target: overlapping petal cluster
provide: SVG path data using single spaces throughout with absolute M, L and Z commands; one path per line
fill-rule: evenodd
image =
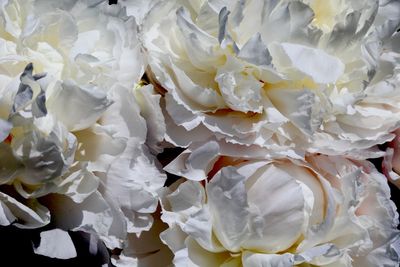
M 168 140 L 176 145 L 186 147 L 192 142 L 214 139 L 228 144 L 241 145 L 256 154 L 261 147 L 264 155 L 302 157 L 305 151 L 365 158 L 383 155 L 373 147 L 393 139 L 391 131 L 398 127 L 399 109 L 397 97 L 399 81 L 397 70 L 393 71 L 393 65 L 398 66 L 399 53 L 390 47 L 394 47 L 398 37 L 395 33 L 400 21 L 399 3 L 395 1 L 275 1 L 271 0 L 231 1 L 162 1 L 150 11 L 143 24 L 143 42 L 148 54 L 151 76 L 164 90 Z
M 306 161 L 288 160 L 251 160 L 222 156 L 217 152 L 217 159 L 208 176 L 209 182 L 204 183 L 193 180 L 179 180 L 166 191 L 162 201 L 163 211 L 162 219 L 170 226 L 160 236 L 175 254 L 174 266 L 301 266 L 309 264 L 315 266 L 396 266 L 399 259 L 392 243 L 399 242 L 398 219 L 394 204 L 390 201 L 390 191 L 384 175 L 378 172 L 369 161 L 353 161 L 337 156 L 308 156 Z M 182 171 L 175 167 L 174 172 Z
M 135 18 L 124 15 L 125 10 L 119 6 L 108 6 L 107 2 L 81 1 L 28 1 L 9 0 L 0 2 L 0 97 L 0 149 L 1 200 L 0 225 L 16 225 L 22 228 L 36 228 L 48 224 L 51 220 L 55 226 L 65 230 L 85 231 L 101 238 L 109 248 L 122 248 L 128 233 L 138 233 L 151 227 L 153 220 L 151 214 L 157 209 L 158 201 L 156 191 L 162 187 L 166 179 L 147 146 L 147 125 L 140 113 L 140 105 L 151 109 L 151 105 L 158 104 L 159 97 L 152 95 L 150 86 L 134 88 L 143 74 L 144 66 L 137 37 Z
M 103 0 L 0 0 L 0 225 L 40 230 L 40 242 L 33 242 L 33 250 L 36 254 L 63 259 L 75 258 L 80 254 L 72 237 L 80 236 L 87 243 L 90 254 L 99 254 L 105 264 L 121 267 L 141 266 L 258 267 L 322 266 L 331 267 L 397 267 L 400 263 L 400 244 L 399 219 L 387 180 L 400 187 L 400 1 L 393 0 L 121 0 L 115 5 Z

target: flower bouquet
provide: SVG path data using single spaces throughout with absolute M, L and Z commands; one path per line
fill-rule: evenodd
M 126 0 L 114 1 L 92 0 L 0 0 L 0 233 L 3 237 L 0 252 L 13 256 L 13 265 L 19 265 L 28 260 L 35 265 L 63 266 L 218 267 L 288 267 L 292 266 L 361 267 L 397 267 L 400 263 L 399 201 L 400 171 L 400 0 Z

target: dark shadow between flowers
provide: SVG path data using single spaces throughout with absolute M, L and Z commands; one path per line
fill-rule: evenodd
M 1 238 L 0 247 L 0 256 L 3 260 L 3 262 L 12 263 L 11 265 L 3 265 L 6 266 L 28 266 L 55 267 L 53 266 L 62 267 L 72 266 L 83 267 L 101 266 L 108 261 L 104 258 L 104 251 L 93 256 L 89 251 L 89 235 L 82 232 L 69 232 L 69 233 L 77 251 L 77 257 L 66 260 L 51 258 L 35 254 L 33 251 L 33 246 L 39 244 L 40 240 L 40 232 L 43 231 L 49 230 L 49 227 L 45 227 L 33 230 L 21 229 L 11 226 L 0 227 L 0 234 Z

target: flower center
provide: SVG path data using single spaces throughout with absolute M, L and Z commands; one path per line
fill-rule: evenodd
M 329 0 L 311 0 L 311 1 L 310 5 L 313 10 L 315 14 L 314 20 L 312 22 L 313 25 L 319 28 L 323 31 L 326 32 L 331 31 L 335 24 L 335 19 L 336 15 L 340 12 L 340 3 L 338 4 L 336 0 L 335 1 Z

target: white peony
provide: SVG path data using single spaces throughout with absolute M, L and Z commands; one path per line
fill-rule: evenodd
M 181 179 L 167 189 L 162 200 L 162 220 L 168 224 L 169 228 L 161 234 L 161 238 L 175 254 L 174 262 L 175 266 L 270 266 L 360 266 L 398 266 L 400 234 L 397 229 L 398 217 L 394 203 L 390 199 L 390 191 L 384 176 L 378 172 L 372 164 L 366 161 L 353 161 L 337 156 L 307 156 L 306 161 L 286 160 L 251 160 L 220 155 L 217 143 L 212 142 L 204 146 L 214 147 L 215 151 L 213 155 L 215 160 L 207 174 L 207 180 L 199 181 Z M 181 162 L 169 168 L 177 175 L 185 169 L 185 160 Z M 204 157 L 207 149 L 203 147 L 193 157 Z
M 304 157 L 304 151 L 336 155 L 346 155 L 360 158 L 375 157 L 383 155 L 374 146 L 392 139 L 390 132 L 397 127 L 400 113 L 398 102 L 392 101 L 391 96 L 398 95 L 399 79 L 393 65 L 398 64 L 399 56 L 396 44 L 400 34 L 395 33 L 400 21 L 400 7 L 398 1 L 359 0 L 347 1 L 323 1 L 313 0 L 291 1 L 255 0 L 243 1 L 183 1 L 161 1 L 152 8 L 144 20 L 141 30 L 141 38 L 147 53 L 150 68 L 149 75 L 165 98 L 165 112 L 167 131 L 166 140 L 175 145 L 185 147 L 194 142 L 209 139 L 217 140 L 224 145 L 245 145 L 250 154 L 253 150 L 266 149 L 264 153 L 280 156 Z
M 106 1 L 4 1 L 0 2 L 0 96 L 0 224 L 29 228 L 42 227 L 52 221 L 52 225 L 63 230 L 82 231 L 99 236 L 109 248 L 123 248 L 128 233 L 139 233 L 150 228 L 153 221 L 151 214 L 156 210 L 158 203 L 157 191 L 163 186 L 166 178 L 148 147 L 156 149 L 159 137 L 165 133 L 152 134 L 146 129 L 151 127 L 140 114 L 142 109 L 145 116 L 157 116 L 159 97 L 153 95 L 151 86 L 134 88 L 144 72 L 143 60 L 136 34 L 136 24 L 134 18 L 125 15 L 125 10 L 118 5 L 109 6 Z M 56 231 L 48 235 L 66 235 Z M 52 247 L 43 243 L 40 248 Z M 42 255 L 47 251 L 39 250 Z

